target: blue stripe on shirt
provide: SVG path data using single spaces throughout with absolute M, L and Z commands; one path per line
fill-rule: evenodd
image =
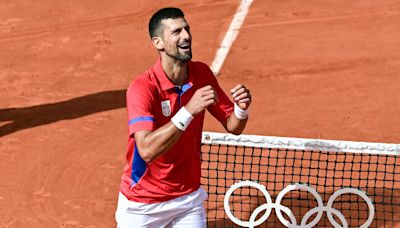
M 146 121 L 150 121 L 154 122 L 154 118 L 151 116 L 142 116 L 135 118 L 129 121 L 128 124 L 129 125 L 133 124 L 137 122 Z
M 144 174 L 147 168 L 147 164 L 146 163 L 142 158 L 139 153 L 138 149 L 135 142 L 134 148 L 134 152 L 133 156 L 132 167 L 131 178 L 133 182 L 131 183 L 131 187 L 140 181 L 140 180 Z

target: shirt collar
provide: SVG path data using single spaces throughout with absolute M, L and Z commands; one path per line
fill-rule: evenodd
M 165 73 L 162 66 L 161 62 L 161 58 L 160 57 L 154 66 L 153 65 L 153 70 L 160 84 L 161 89 L 165 91 L 170 89 L 175 88 L 175 85 L 170 81 L 168 77 Z M 188 70 L 188 77 L 186 83 L 189 83 L 191 80 L 191 73 L 189 69 Z M 188 67 L 190 68 L 191 62 L 190 60 L 188 63 Z

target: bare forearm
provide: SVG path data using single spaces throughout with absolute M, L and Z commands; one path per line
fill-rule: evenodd
M 248 118 L 241 120 L 237 118 L 233 113 L 227 120 L 226 126 L 225 127 L 228 132 L 233 134 L 238 135 L 242 133 L 246 126 Z
M 151 132 L 145 132 L 143 135 L 141 140 L 136 140 L 138 144 L 139 153 L 145 162 L 149 162 L 155 159 L 167 151 L 177 142 L 181 135 L 184 132 L 178 129 L 171 121 L 163 126 Z M 136 139 L 136 134 L 134 138 Z

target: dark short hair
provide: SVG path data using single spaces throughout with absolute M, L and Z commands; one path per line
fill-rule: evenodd
M 169 8 L 164 8 L 157 11 L 151 18 L 149 22 L 149 27 L 148 25 L 150 37 L 152 38 L 159 35 L 158 32 L 161 25 L 162 20 L 169 19 L 174 19 L 184 17 L 184 14 L 182 10 L 178 8 L 168 7 Z

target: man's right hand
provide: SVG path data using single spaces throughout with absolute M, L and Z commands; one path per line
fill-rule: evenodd
M 216 92 L 211 85 L 207 85 L 207 86 L 201 88 L 197 90 L 190 100 L 185 106 L 186 110 L 188 111 L 194 116 L 199 113 L 206 109 L 208 106 L 216 104 L 218 101 L 217 93 Z

